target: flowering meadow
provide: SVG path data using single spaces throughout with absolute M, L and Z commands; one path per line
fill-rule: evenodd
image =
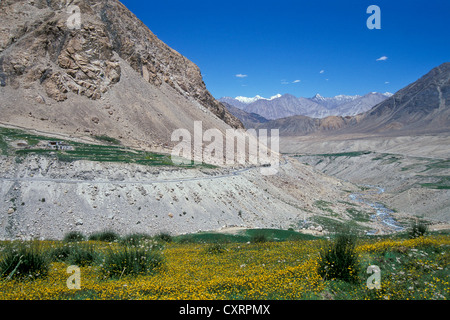
M 349 271 L 354 275 L 353 281 L 345 281 L 321 275 L 319 271 L 321 253 L 330 241 L 325 239 L 248 242 L 221 242 L 209 243 L 155 240 L 148 239 L 131 243 L 84 240 L 76 242 L 52 241 L 0 242 L 0 300 L 46 300 L 93 299 L 106 300 L 123 299 L 130 300 L 149 299 L 178 300 L 271 299 L 380 299 L 397 300 L 418 299 L 423 300 L 436 299 L 441 300 L 450 298 L 449 270 L 450 252 L 450 234 L 434 234 L 411 239 L 403 238 L 358 238 L 355 248 L 358 266 Z M 366 282 L 369 277 L 367 267 L 375 264 L 381 269 L 381 288 L 369 289 Z M 78 265 L 80 272 L 79 289 L 69 289 L 67 281 L 71 274 L 66 271 L 70 265 Z M 43 257 L 41 268 L 29 270 L 19 268 L 32 261 L 37 264 L 36 257 Z M 37 255 L 27 259 L 27 249 L 34 251 Z

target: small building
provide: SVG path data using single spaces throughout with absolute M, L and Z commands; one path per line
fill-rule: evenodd
M 49 141 L 47 145 L 48 148 L 55 150 L 65 151 L 69 151 L 74 150 L 73 146 L 68 145 L 66 142 L 60 141 Z

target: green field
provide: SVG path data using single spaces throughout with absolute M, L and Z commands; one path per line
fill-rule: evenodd
M 446 190 L 450 189 L 450 176 L 442 176 L 440 177 L 433 177 L 436 181 L 437 182 L 425 183 L 421 183 L 420 186 L 424 188 L 436 189 L 441 190 Z
M 119 140 L 105 136 L 98 136 L 95 138 L 104 144 L 88 144 L 36 135 L 27 133 L 21 130 L 5 128 L 0 128 L 0 150 L 2 155 L 15 156 L 17 161 L 19 162 L 29 155 L 41 155 L 55 158 L 60 161 L 71 162 L 81 160 L 104 162 L 131 163 L 152 166 L 174 166 L 191 168 L 197 166 L 193 162 L 184 164 L 175 164 L 172 160 L 170 155 L 161 154 L 128 148 L 120 145 Z M 39 147 L 38 144 L 47 141 L 64 142 L 75 148 L 72 150 L 60 151 Z M 15 148 L 11 145 L 14 141 L 25 140 L 29 145 L 24 148 Z M 214 167 L 207 164 L 202 164 L 201 167 Z
M 358 157 L 363 155 L 367 155 L 373 153 L 370 151 L 353 151 L 355 152 L 350 152 L 334 153 L 324 154 L 304 155 L 295 155 L 294 157 L 312 156 L 323 157 L 328 157 L 332 158 L 341 157 Z

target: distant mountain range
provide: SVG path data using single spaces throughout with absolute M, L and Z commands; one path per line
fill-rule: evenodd
M 251 114 L 257 114 L 269 120 L 279 119 L 291 116 L 301 115 L 313 118 L 324 118 L 330 116 L 353 116 L 367 111 L 377 104 L 392 96 L 392 93 L 382 93 L 372 92 L 362 96 L 356 95 L 352 96 L 346 95 L 340 95 L 333 97 L 322 97 L 319 93 L 311 98 L 298 97 L 288 94 L 282 95 L 278 94 L 269 98 L 265 98 L 258 96 L 251 98 L 239 96 L 235 98 L 228 97 L 224 97 L 218 100 L 227 104 Z
M 263 129 L 279 129 L 282 136 L 301 136 L 320 133 L 324 135 L 357 134 L 410 135 L 450 132 L 450 63 L 448 62 L 440 65 L 413 83 L 407 86 L 388 98 L 377 104 L 366 112 L 352 116 L 330 116 L 323 118 L 317 118 L 299 115 L 273 120 L 259 124 L 256 128 Z M 321 98 L 317 96 L 309 100 L 320 100 Z M 340 104 L 340 108 L 348 104 Z M 359 100 L 356 98 L 352 102 Z

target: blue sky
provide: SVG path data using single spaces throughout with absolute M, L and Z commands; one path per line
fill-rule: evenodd
M 121 1 L 163 41 L 199 66 L 208 90 L 217 98 L 225 96 L 269 96 L 288 93 L 298 96 L 310 97 L 318 93 L 325 96 L 365 94 L 372 91 L 394 93 L 442 63 L 450 61 L 450 0 L 419 0 L 415 1 L 397 0 L 350 0 L 346 1 L 326 0 L 304 1 L 298 0 L 256 1 L 250 0 L 200 1 L 161 1 L 123 0 Z M 377 5 L 381 10 L 381 29 L 369 30 L 365 24 L 370 15 L 366 12 L 369 5 Z

